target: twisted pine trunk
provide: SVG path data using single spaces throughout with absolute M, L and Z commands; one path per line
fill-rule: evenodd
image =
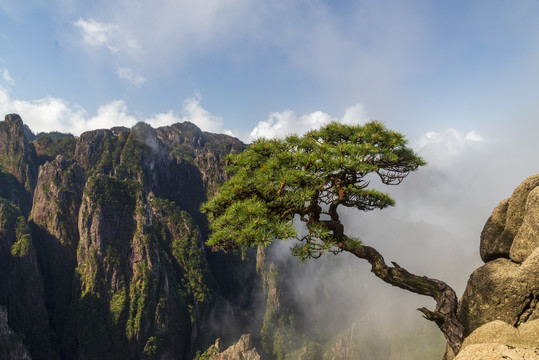
M 359 258 L 367 260 L 371 265 L 371 271 L 379 278 L 392 285 L 421 295 L 432 297 L 436 302 L 436 308 L 432 311 L 424 308 L 417 309 L 423 313 L 425 318 L 435 322 L 444 335 L 450 347 L 456 355 L 460 349 L 465 336 L 465 328 L 457 316 L 457 312 L 458 300 L 455 291 L 447 284 L 439 280 L 413 274 L 393 262 L 393 266 L 388 266 L 385 262 L 383 256 L 375 249 L 368 246 L 360 245 L 353 241 L 345 241 L 337 243 L 338 247 L 344 251 L 350 252 Z

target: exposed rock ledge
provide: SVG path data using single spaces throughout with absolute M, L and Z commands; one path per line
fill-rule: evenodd
M 241 336 L 238 342 L 232 345 L 221 353 L 220 348 L 220 339 L 217 339 L 215 344 L 208 349 L 205 354 L 211 354 L 208 360 L 260 360 L 261 358 L 259 354 L 257 353 L 256 348 L 252 347 L 249 334 L 245 334 Z
M 539 320 L 535 320 L 524 324 L 517 328 L 498 320 L 486 324 L 475 330 L 464 342 L 461 350 L 455 360 L 488 359 L 518 359 L 526 360 L 539 359 Z

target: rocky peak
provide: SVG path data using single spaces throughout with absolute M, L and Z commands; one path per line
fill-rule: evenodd
M 119 136 L 123 134 L 127 133 L 130 131 L 129 128 L 121 126 L 117 127 L 114 127 L 110 129 L 114 136 Z
M 203 134 L 202 130 L 192 123 L 188 122 L 184 122 L 158 128 L 158 132 L 161 139 L 164 143 L 172 147 L 186 143 L 192 146 L 201 145 L 199 139 Z
M 17 114 L 7 114 L 5 117 L 5 122 L 20 122 L 22 125 L 22 118 Z
M 20 206 L 24 212 L 29 211 L 31 201 L 30 198 L 35 186 L 36 180 L 36 171 L 35 152 L 32 146 L 28 142 L 25 136 L 23 123 L 19 115 L 15 114 L 10 114 L 5 116 L 5 121 L 0 122 L 0 173 L 13 176 L 18 184 L 12 184 L 11 189 L 7 190 L 10 192 L 9 196 L 5 196 Z

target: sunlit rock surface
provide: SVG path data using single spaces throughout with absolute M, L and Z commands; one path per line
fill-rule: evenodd
M 205 353 L 209 355 L 209 360 L 260 360 L 261 358 L 254 347 L 252 346 L 249 334 L 243 334 L 238 342 L 232 345 L 222 352 L 220 349 L 220 341 L 218 338 L 213 346 Z
M 469 333 L 490 321 L 501 320 L 514 326 L 539 318 L 539 309 L 537 308 L 539 299 L 539 248 L 520 265 L 505 259 L 497 259 L 484 265 L 472 273 L 459 307 L 459 315 Z
M 469 346 L 461 351 L 455 360 L 498 360 L 502 359 L 511 360 L 537 360 L 539 357 L 539 349 L 535 348 L 523 347 L 516 348 L 511 346 L 497 343 L 487 343 L 483 344 L 476 344 Z
M 528 195 L 525 207 L 525 214 L 522 223 L 510 249 L 510 258 L 514 261 L 520 263 L 525 261 L 539 245 L 539 186 L 533 189 Z
M 512 326 L 502 321 L 497 320 L 488 323 L 478 328 L 467 337 L 463 344 L 462 348 L 475 344 L 481 344 L 486 342 L 491 343 L 498 343 L 514 347 L 532 347 L 539 348 L 539 319 L 522 324 L 518 327 Z

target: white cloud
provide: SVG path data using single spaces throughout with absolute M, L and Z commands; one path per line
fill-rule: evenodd
M 36 133 L 54 131 L 66 132 L 78 135 L 85 131 L 120 126 L 132 127 L 139 121 L 143 121 L 155 128 L 170 125 L 174 123 L 188 121 L 193 123 L 205 131 L 234 135 L 230 131 L 223 129 L 223 122 L 221 117 L 211 113 L 201 105 L 201 97 L 199 93 L 185 100 L 179 116 L 172 109 L 167 112 L 157 114 L 145 119 L 138 119 L 131 115 L 125 102 L 121 100 L 116 100 L 99 107 L 96 115 L 90 116 L 85 109 L 77 105 L 73 105 L 62 99 L 53 97 L 47 97 L 35 100 L 20 100 L 11 98 L 9 90 L 0 86 L 0 113 L 6 114 L 11 113 L 18 113 L 26 124 Z
M 485 140 L 485 138 L 474 131 L 471 131 L 466 134 L 465 139 L 472 142 L 484 142 Z
M 116 73 L 120 79 L 126 80 L 127 81 L 132 85 L 137 87 L 141 87 L 146 81 L 147 80 L 143 77 L 135 74 L 131 68 L 125 67 L 121 67 L 117 69 Z
M 281 112 L 275 112 L 270 114 L 268 120 L 259 122 L 255 128 L 250 132 L 249 139 L 251 141 L 261 137 L 271 138 L 276 137 L 280 137 L 295 133 L 302 134 L 311 129 L 315 129 L 323 126 L 333 121 L 337 121 L 347 124 L 362 124 L 369 120 L 363 105 L 358 104 L 346 109 L 344 116 L 341 119 L 335 118 L 321 111 L 317 111 L 309 114 L 298 116 L 293 111 L 289 110 Z
M 1 75 L 1 77 L 3 81 L 6 86 L 14 86 L 15 84 L 15 82 L 11 77 L 7 69 L 3 68 L 5 69 L 0 69 Z
M 93 19 L 85 20 L 80 18 L 75 22 L 73 24 L 80 29 L 82 37 L 84 43 L 91 46 L 100 47 L 102 46 L 108 49 L 111 54 L 117 54 L 135 56 L 140 55 L 140 47 L 137 41 L 127 32 L 123 30 L 118 24 L 110 23 L 108 24 L 99 22 Z
M 99 128 L 110 128 L 114 126 L 125 126 L 130 127 L 136 124 L 136 119 L 127 114 L 127 107 L 123 101 L 114 101 L 99 108 L 95 116 L 89 116 L 85 110 L 79 106 L 75 105 L 71 105 L 65 100 L 53 97 L 47 97 L 35 100 L 28 101 L 24 100 L 12 99 L 8 90 L 0 87 L 0 112 L 4 114 L 11 113 L 18 113 L 22 117 L 24 122 L 36 133 L 54 131 L 66 132 L 78 135 L 82 132 Z
M 104 46 L 110 51 L 114 53 L 118 51 L 113 39 L 116 38 L 119 31 L 119 26 L 112 24 L 102 24 L 92 19 L 86 20 L 79 18 L 78 21 L 74 22 L 74 25 L 80 28 L 83 40 L 86 44 L 94 46 Z
M 117 100 L 100 107 L 97 112 L 97 115 L 89 118 L 85 121 L 85 131 L 87 130 L 105 128 L 107 129 L 113 126 L 123 126 L 130 127 L 134 126 L 137 122 L 135 118 L 127 114 L 127 106 L 122 100 Z
M 236 31 L 248 27 L 252 20 L 252 0 L 233 0 L 229 1 L 209 0 L 201 3 L 189 1 L 155 1 L 143 0 L 137 2 L 137 7 L 128 2 L 104 2 L 87 12 L 73 24 L 79 29 L 84 43 L 89 45 L 106 47 L 112 55 L 122 55 L 122 63 L 145 63 L 147 70 L 151 69 L 157 71 L 163 68 L 163 64 L 174 66 L 193 53 L 192 49 L 209 49 L 208 44 L 219 46 L 232 37 L 245 35 L 245 31 Z
M 368 121 L 369 118 L 368 118 L 365 107 L 361 104 L 358 104 L 346 109 L 343 117 L 341 121 L 342 123 L 347 124 L 360 124 Z
M 187 121 L 195 124 L 203 131 L 224 133 L 232 135 L 232 132 L 223 129 L 223 122 L 221 116 L 214 115 L 202 107 L 201 103 L 201 96 L 197 93 L 196 95 L 185 100 L 182 107 L 181 116 L 177 115 L 171 110 L 165 113 L 159 113 L 144 121 L 153 127 L 157 127 L 170 125 L 174 123 Z
M 197 94 L 195 97 L 188 98 L 183 105 L 183 109 L 182 113 L 184 114 L 183 119 L 191 122 L 199 126 L 202 130 L 209 131 L 222 131 L 222 121 L 221 117 L 212 114 L 200 105 L 201 96 Z
M 25 122 L 34 132 L 61 131 L 78 135 L 82 132 L 98 128 L 110 128 L 114 126 L 122 126 L 131 127 L 138 121 L 143 121 L 155 128 L 185 121 L 192 122 L 204 131 L 227 134 L 240 137 L 244 142 L 249 142 L 259 137 L 276 137 L 294 133 L 301 134 L 311 129 L 318 128 L 333 121 L 338 121 L 349 124 L 359 124 L 369 121 L 364 108 L 360 103 L 347 109 L 343 117 L 339 119 L 321 111 L 317 111 L 299 116 L 291 110 L 271 113 L 268 120 L 260 122 L 250 133 L 237 134 L 223 128 L 223 120 L 220 116 L 213 114 L 201 105 L 202 98 L 199 92 L 184 101 L 179 114 L 172 110 L 156 114 L 144 119 L 138 119 L 130 115 L 126 103 L 120 99 L 101 106 L 95 116 L 90 116 L 85 109 L 77 105 L 73 105 L 62 99 L 53 97 L 47 97 L 31 101 L 11 99 L 9 91 L 0 87 L 0 111 L 4 113 L 19 113 Z M 128 79 L 132 74 L 128 68 L 119 70 L 118 75 Z
M 451 127 L 443 132 L 430 131 L 411 143 L 412 148 L 427 161 L 428 165 L 411 174 L 400 186 L 387 190 L 396 196 L 397 206 L 387 212 L 403 221 L 433 226 L 454 235 L 454 243 L 459 243 L 469 251 L 477 251 L 466 241 L 473 237 L 477 238 L 486 219 L 492 210 L 492 206 L 503 199 L 503 195 L 496 195 L 505 184 L 505 176 L 496 175 L 501 165 L 493 159 L 504 162 L 505 155 L 499 153 L 498 144 L 474 131 L 464 132 Z
M 172 110 L 167 111 L 169 112 L 163 113 L 159 113 L 150 118 L 146 119 L 145 122 L 155 128 L 172 125 L 173 124 L 179 122 L 181 122 L 181 117 L 177 116 Z
M 456 159 L 461 155 L 470 149 L 479 147 L 486 142 L 485 138 L 474 131 L 470 131 L 465 134 L 451 127 L 442 134 L 437 132 L 432 131 L 425 134 L 418 140 L 413 143 L 413 146 L 419 154 L 425 157 L 428 162 L 439 164 L 446 164 Z

